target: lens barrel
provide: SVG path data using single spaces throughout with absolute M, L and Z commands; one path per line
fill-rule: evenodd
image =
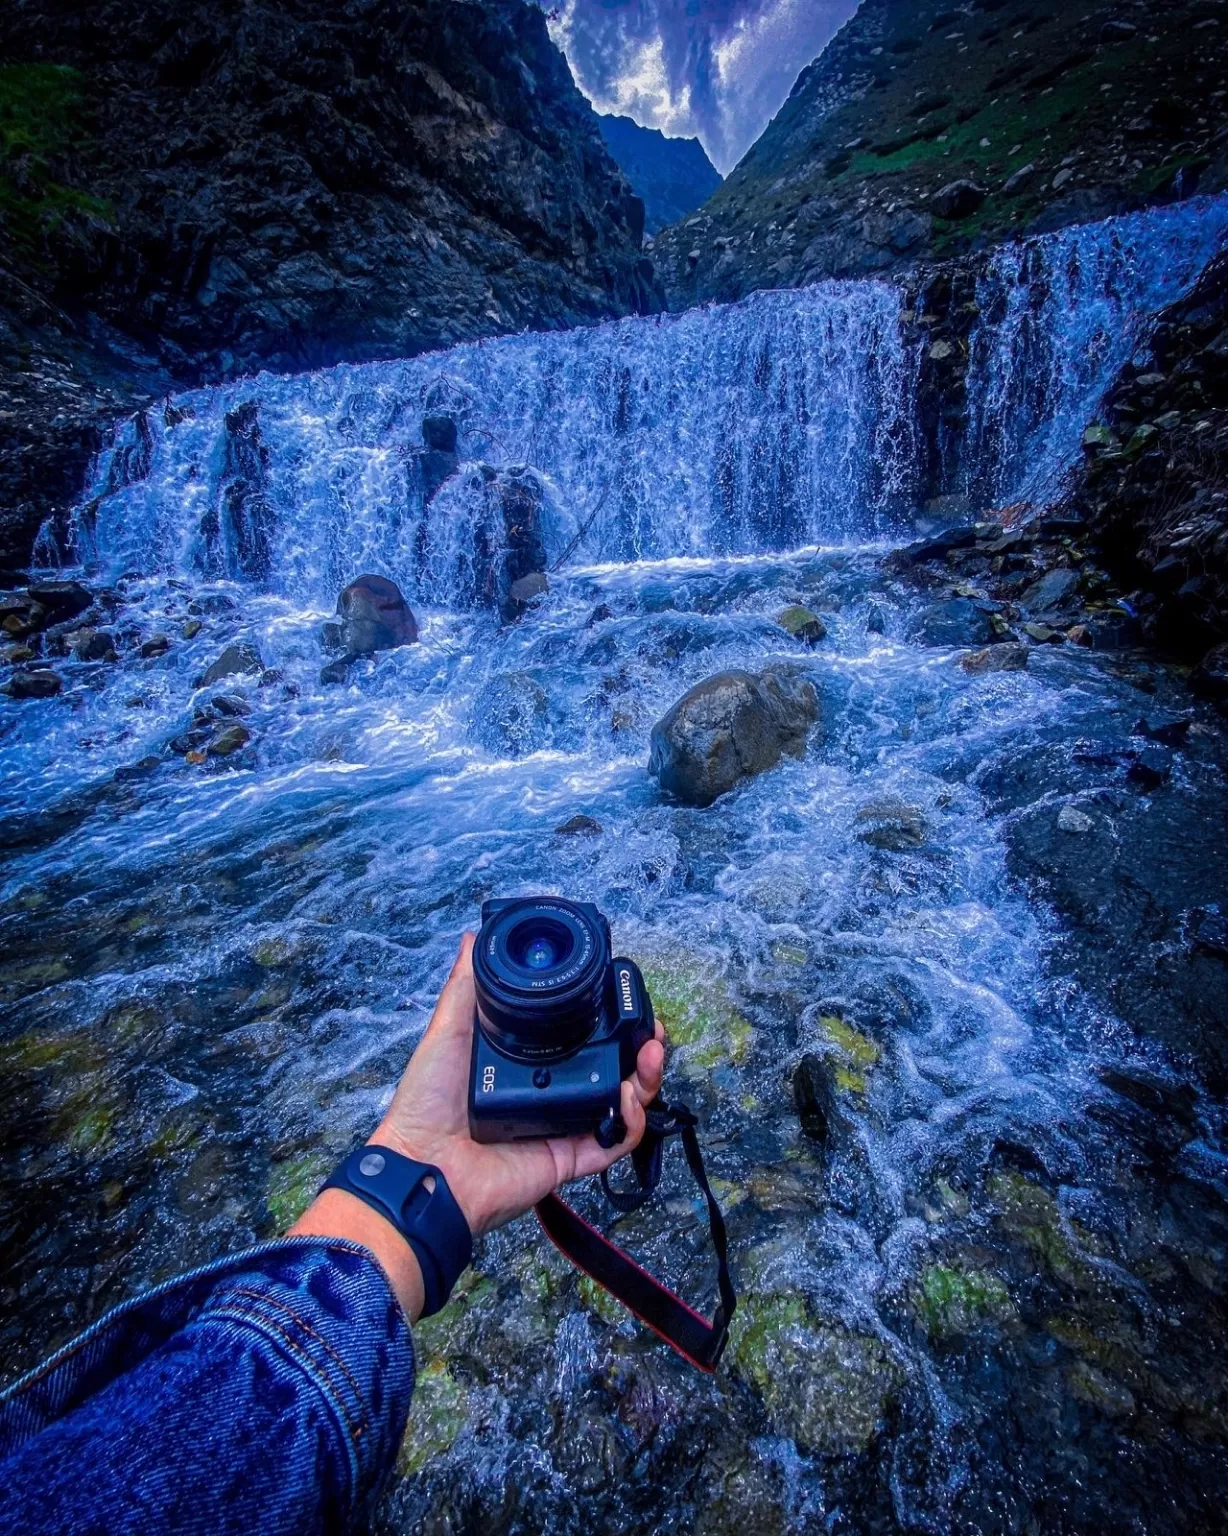
M 484 921 L 474 948 L 474 975 L 479 1025 L 492 1044 L 506 1055 L 518 1060 L 547 1061 L 563 1058 L 587 1040 L 601 1021 L 610 963 L 609 931 L 597 910 L 554 897 L 535 897 L 501 903 Z

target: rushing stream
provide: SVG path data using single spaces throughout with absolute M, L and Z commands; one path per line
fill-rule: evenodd
M 391 1532 L 1212 1531 L 1227 1498 L 1222 1144 L 1215 1108 L 1192 1089 L 1180 1134 L 1161 1160 L 1104 1076 L 1110 1068 L 1172 1077 L 1171 1062 L 1049 965 L 1061 925 L 1008 870 L 1008 829 L 1023 807 L 1056 818 L 1066 800 L 1010 777 L 1031 750 L 1130 742 L 1140 713 L 1179 697 L 1160 668 L 1070 647 L 1034 649 L 1027 670 L 969 676 L 953 652 L 911 639 L 918 596 L 882 560 L 917 508 L 911 414 L 917 363 L 900 341 L 898 293 L 870 283 L 760 296 L 733 308 L 458 348 L 448 355 L 198 391 L 118 436 L 78 514 L 77 552 L 117 593 L 125 660 L 66 664 L 64 696 L 7 708 L 0 723 L 4 1038 L 3 1340 L 9 1377 L 134 1287 L 287 1226 L 333 1160 L 372 1124 L 423 1027 L 458 940 L 486 895 L 553 889 L 603 906 L 620 947 L 641 960 L 672 1036 L 669 1089 L 695 1104 L 729 1218 L 742 1304 L 726 1364 L 712 1380 L 689 1370 L 565 1267 L 527 1219 L 485 1241 L 454 1305 L 418 1330 L 419 1389 L 398 1480 L 380 1517 Z M 1061 236 L 1000 258 L 999 339 L 978 335 L 977 479 L 1005 496 L 1023 444 L 1060 469 L 1144 314 L 1185 287 L 1228 229 L 1228 206 L 1203 203 Z M 701 811 L 666 804 L 645 772 L 650 726 L 689 685 L 717 671 L 776 660 L 805 667 L 822 700 L 811 750 Z M 485 515 L 483 462 L 532 464 L 545 484 L 548 554 L 574 553 L 542 602 L 511 626 L 473 605 L 458 534 Z M 343 686 L 322 686 L 320 632 L 340 585 L 368 568 L 396 577 L 419 613 L 421 642 L 356 664 Z M 676 1153 L 660 1200 L 611 1229 L 703 1306 L 712 1283 L 704 1222 Z M 194 766 L 163 748 L 191 723 L 200 671 L 236 639 L 258 647 L 266 671 L 225 683 L 253 739 L 223 766 Z M 446 412 L 460 424 L 461 466 L 424 512 L 414 455 L 424 414 Z M 790 1081 L 805 1056 L 835 1085 L 825 1146 L 800 1125 Z M 1096 314 L 1059 335 L 1049 300 L 1023 303 L 1039 272 L 1096 290 Z M 829 636 L 810 650 L 774 622 L 793 601 L 822 614 Z M 1182 772 L 1223 779 L 1209 732 Z M 235 430 L 235 412 L 259 401 L 259 442 Z M 168 635 L 167 653 L 140 660 L 137 641 Z M 1018 390 L 1017 368 L 1037 369 L 1039 393 Z

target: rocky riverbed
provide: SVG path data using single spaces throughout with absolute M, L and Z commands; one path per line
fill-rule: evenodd
M 330 612 L 224 583 L 135 575 L 87 588 L 57 623 L 40 585 L 6 600 L 36 658 L 9 662 L 7 679 L 54 671 L 55 696 L 0 700 L 4 776 L 3 1319 L 10 1375 L 142 1283 L 289 1225 L 330 1163 L 376 1116 L 423 1025 L 456 943 L 486 895 L 549 888 L 599 902 L 644 970 L 671 1037 L 669 1090 L 695 1104 L 730 1226 L 742 1303 L 725 1368 L 709 1381 L 681 1364 L 556 1258 L 529 1219 L 486 1240 L 450 1307 L 418 1330 L 419 1395 L 381 1527 L 471 1530 L 828 1529 L 1215 1529 L 1225 1490 L 1223 1124 L 1225 739 L 1216 707 L 1134 644 L 1127 616 L 1061 525 L 1025 532 L 983 526 L 956 548 L 845 547 L 799 554 L 591 567 L 558 574 L 516 622 L 415 604 L 418 640 L 352 660 L 342 683 L 321 681 Z M 719 674 L 777 674 L 804 700 L 784 750 L 704 807 L 685 804 L 650 776 L 653 728 L 690 689 Z M 678 1159 L 657 1202 L 620 1220 L 587 1191 L 580 1204 L 702 1306 L 712 1282 L 703 1218 Z

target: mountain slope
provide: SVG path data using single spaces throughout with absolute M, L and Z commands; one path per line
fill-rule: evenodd
M 8 559 L 21 559 L 38 519 L 74 489 L 81 459 L 118 395 L 248 372 L 408 354 L 486 333 L 572 324 L 659 307 L 660 296 L 641 248 L 644 208 L 603 146 L 595 116 L 548 37 L 542 12 L 517 0 L 211 0 L 186 12 L 175 0 L 105 0 L 99 4 L 16 0 L 7 7 L 0 70 L 0 282 L 0 394 L 18 445 L 0 473 L 0 514 Z
M 597 119 L 607 148 L 645 204 L 645 228 L 650 235 L 688 215 L 705 202 L 721 185 L 722 178 L 710 161 L 699 140 L 669 138 L 657 130 L 644 128 L 628 116 L 602 115 Z
M 1125 0 L 1047 6 L 1042 0 L 982 0 L 955 6 L 945 0 L 865 0 L 855 17 L 800 77 L 777 117 L 701 212 L 660 235 L 655 256 L 674 308 L 767 287 L 904 269 L 922 258 L 946 257 L 1019 232 L 1049 229 L 1185 193 L 1228 186 L 1228 6 L 1220 0 L 1177 0 L 1161 8 Z

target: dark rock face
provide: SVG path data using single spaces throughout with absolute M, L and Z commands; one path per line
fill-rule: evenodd
M 343 589 L 338 599 L 337 612 L 341 621 L 341 647 L 348 656 L 360 656 L 415 643 L 419 633 L 416 619 L 396 584 L 379 575 L 363 575 Z
M 337 360 L 403 356 L 487 333 L 568 325 L 660 307 L 660 294 L 640 244 L 642 205 L 604 147 L 595 117 L 549 38 L 541 10 L 516 0 L 423 0 L 411 5 L 336 6 L 324 0 L 214 0 L 186 15 L 170 0 L 66 8 L 43 0 L 20 0 L 5 11 L 5 67 L 25 71 L 58 97 L 34 126 L 43 150 L 3 169 L 18 206 L 4 262 L 11 281 L 0 296 L 0 382 L 16 447 L 0 469 L 1 554 L 24 562 L 38 521 L 74 493 L 107 420 L 180 382 L 212 381 L 258 370 L 309 368 Z M 236 480 L 250 485 L 260 450 L 245 422 L 236 433 Z M 258 509 L 243 503 L 254 565 L 262 560 Z
M 958 256 L 1013 234 L 1038 232 L 1228 185 L 1228 99 L 1219 93 L 1228 63 L 1228 30 L 1201 0 L 1174 0 L 1139 25 L 1138 13 L 1123 2 L 1009 8 L 992 3 L 956 8 L 937 0 L 864 0 L 854 16 L 801 76 L 769 127 L 702 209 L 660 233 L 653 253 L 673 308 L 834 277 L 903 272 L 921 261 Z
M 759 673 L 729 672 L 710 677 L 687 692 L 652 729 L 649 771 L 664 790 L 687 805 L 707 806 L 746 777 L 756 776 L 776 766 L 783 755 L 800 756 L 804 751 L 807 734 L 819 715 L 817 692 L 810 681 L 782 668 Z
M 1069 493 L 1070 505 L 1086 515 L 1105 561 L 1122 582 L 1147 588 L 1151 606 L 1146 628 L 1154 638 L 1191 659 L 1228 640 L 1228 256 L 1214 261 L 1189 296 L 1166 311 L 1107 397 L 1103 419 L 1084 434 L 1085 462 Z
M 723 181 L 698 140 L 668 138 L 658 130 L 644 128 L 627 116 L 600 115 L 597 122 L 609 152 L 644 203 L 644 228 L 650 235 L 686 216 L 706 201 Z

